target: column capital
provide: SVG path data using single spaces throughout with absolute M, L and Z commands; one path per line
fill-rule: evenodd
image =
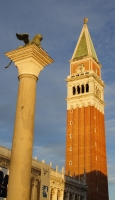
M 53 195 L 57 192 L 57 188 L 51 188 L 51 192 Z
M 58 190 L 57 194 L 59 198 L 62 194 L 62 190 Z
M 33 187 L 34 185 L 37 186 L 38 185 L 38 181 L 35 177 L 34 179 L 33 177 L 32 182 Z
M 5 53 L 6 56 L 13 61 L 15 65 L 18 69 L 18 76 L 22 75 L 23 74 L 30 74 L 36 76 L 38 78 L 40 71 L 43 70 L 44 67 L 54 62 L 54 60 L 49 56 L 47 52 L 46 53 L 42 47 L 38 47 L 34 44 L 33 44 L 22 47 L 15 50 L 13 50 L 9 52 Z

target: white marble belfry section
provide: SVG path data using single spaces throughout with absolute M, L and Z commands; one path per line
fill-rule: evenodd
M 84 74 L 78 77 L 74 76 L 68 76 L 66 80 L 67 82 L 67 110 L 74 109 L 78 108 L 77 107 L 81 108 L 82 107 L 94 106 L 96 108 L 101 112 L 104 114 L 104 105 L 105 107 L 104 98 L 104 88 L 105 84 L 103 82 L 97 75 L 93 73 L 89 73 L 88 75 L 84 75 Z M 88 86 L 88 90 L 87 88 Z

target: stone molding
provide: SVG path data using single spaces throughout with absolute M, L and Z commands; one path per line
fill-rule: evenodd
M 97 75 L 92 71 L 88 71 L 89 74 L 80 75 L 79 73 L 79 76 L 76 76 L 76 74 L 67 76 L 66 82 L 71 83 L 69 84 L 74 84 L 72 83 L 76 81 L 80 82 L 78 81 L 82 82 L 86 81 L 86 80 L 90 81 L 91 80 L 96 80 L 101 86 L 105 87 L 104 81 Z

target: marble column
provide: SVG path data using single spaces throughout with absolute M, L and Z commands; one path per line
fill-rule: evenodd
M 31 200 L 37 200 L 37 196 L 39 196 L 37 194 L 38 182 L 35 177 L 32 181 L 32 185 L 31 196 Z
M 57 200 L 57 188 L 53 188 L 51 193 L 52 195 L 52 196 L 51 200 Z
M 58 195 L 58 200 L 63 200 L 63 191 L 62 190 L 58 190 L 57 197 Z
M 15 118 L 13 138 L 12 145 L 11 159 L 9 177 L 8 191 L 8 195 L 7 200 L 28 200 L 29 198 L 30 183 L 31 175 L 32 153 L 33 148 L 34 128 L 35 103 L 36 101 L 36 82 L 37 82 L 40 71 L 47 65 L 53 62 L 53 61 L 49 56 L 41 47 L 37 47 L 36 45 L 32 44 L 12 51 L 4 54 L 13 61 L 18 70 L 18 74 L 19 84 L 17 100 L 16 113 Z

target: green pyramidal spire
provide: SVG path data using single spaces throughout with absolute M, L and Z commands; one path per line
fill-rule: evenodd
M 88 56 L 92 56 L 94 59 L 98 61 L 98 56 L 97 58 L 96 52 L 94 48 L 94 46 L 89 33 L 87 25 L 88 18 L 85 18 L 84 20 L 84 24 L 77 44 L 72 57 L 72 60 L 81 58 L 82 57 Z

